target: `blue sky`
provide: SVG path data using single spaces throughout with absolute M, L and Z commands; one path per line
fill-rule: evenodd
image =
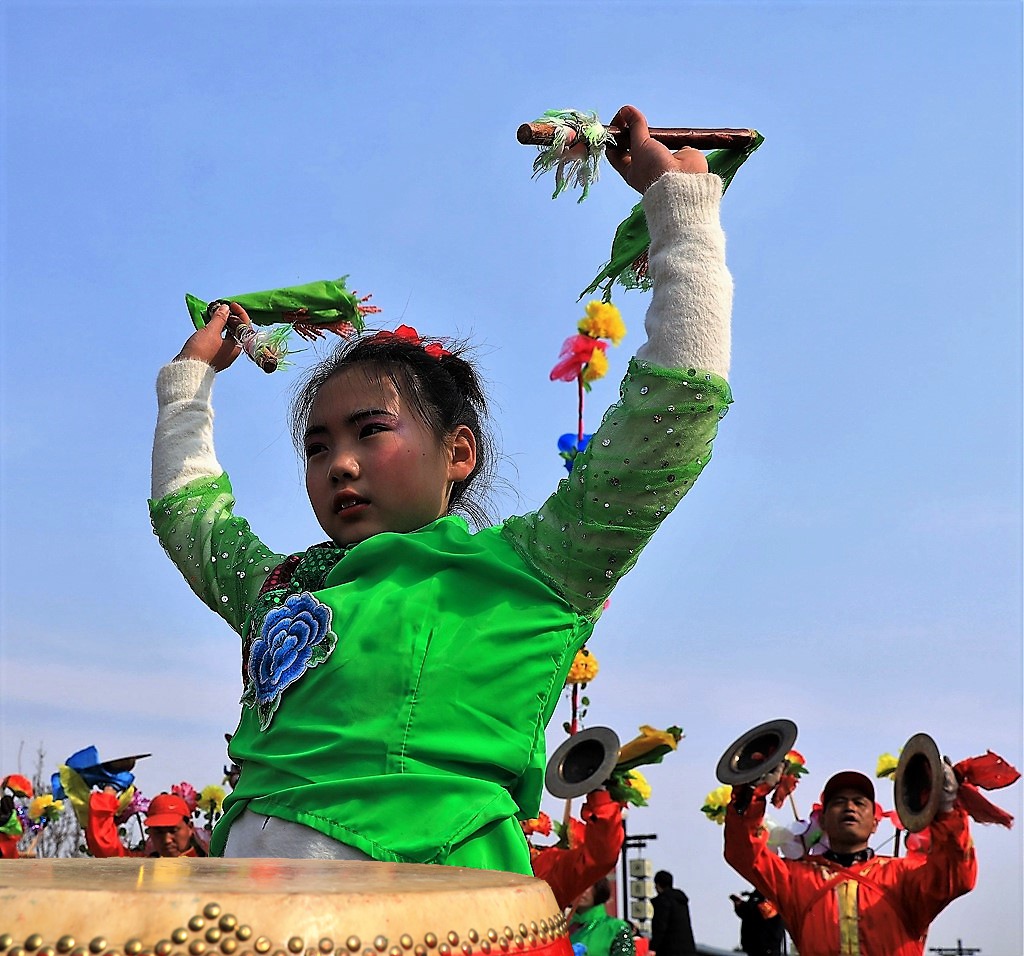
M 155 372 L 189 333 L 184 292 L 207 298 L 346 274 L 383 309 L 383 324 L 472 337 L 491 385 L 507 481 L 497 513 L 536 507 L 562 474 L 554 442 L 574 424 L 574 389 L 546 379 L 563 339 L 575 329 L 578 293 L 604 260 L 612 232 L 635 198 L 609 169 L 582 206 L 529 178 L 533 152 L 515 143 L 515 127 L 552 107 L 595 109 L 605 118 L 632 101 L 658 126 L 757 126 L 767 140 L 736 178 L 722 207 L 736 289 L 732 383 L 736 399 L 708 470 L 620 588 L 591 645 L 603 668 L 590 689 L 590 723 L 608 723 L 627 739 L 640 723 L 686 728 L 681 751 L 650 772 L 652 806 L 632 813 L 630 829 L 659 834 L 650 854 L 691 896 L 697 939 L 729 949 L 739 936 L 727 895 L 744 887 L 721 860 L 721 833 L 697 812 L 722 749 L 745 728 L 777 715 L 795 719 L 811 773 L 796 796 L 805 811 L 831 771 L 873 765 L 918 730 L 931 733 L 954 760 L 993 749 L 1021 767 L 1021 8 L 1017 2 L 909 3 L 9 3 L 3 7 L 3 183 L 0 592 L 0 768 L 25 770 L 40 742 L 53 762 L 90 743 L 106 754 L 154 751 L 138 772 L 143 790 L 220 781 L 222 735 L 237 719 L 238 659 L 234 635 L 194 599 L 150 535 L 146 507 Z M 277 551 L 297 550 L 319 539 L 283 417 L 293 375 L 268 376 L 241 362 L 216 385 L 218 455 L 233 477 L 242 512 Z M 1020 953 L 1021 845 L 1018 832 L 978 828 L 979 888 L 938 918 L 929 945 L 974 944 L 990 955 Z M 642 340 L 643 294 L 618 295 L 630 333 L 588 401 L 588 425 L 615 396 L 614 380 Z M 993 796 L 1020 817 L 1021 785 Z

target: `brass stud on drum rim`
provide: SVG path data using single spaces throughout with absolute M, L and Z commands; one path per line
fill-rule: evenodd
M 356 952 L 360 948 L 361 944 L 359 937 L 353 935 L 348 937 L 345 944 L 348 950 L 352 952 Z
M 287 947 L 289 951 L 296 954 L 301 952 L 305 948 L 303 938 L 296 936 L 292 936 L 287 943 Z
M 97 936 L 93 938 L 88 945 L 89 951 L 95 954 L 102 953 L 107 947 L 107 942 L 105 938 Z
M 203 915 L 209 919 L 214 919 L 220 916 L 221 912 L 221 907 L 215 902 L 210 902 L 203 908 Z

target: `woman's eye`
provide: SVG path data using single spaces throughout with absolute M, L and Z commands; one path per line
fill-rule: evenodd
M 360 438 L 368 437 L 381 432 L 388 431 L 387 426 L 382 423 L 373 423 L 364 425 L 360 430 L 359 435 Z
M 308 460 L 325 450 L 326 446 L 321 443 L 312 443 L 305 448 L 305 458 Z

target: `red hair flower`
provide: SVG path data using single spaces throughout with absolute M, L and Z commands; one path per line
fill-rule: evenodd
M 411 344 L 421 346 L 427 354 L 438 360 L 452 354 L 438 342 L 433 342 L 423 346 L 422 336 L 412 327 L 404 324 L 396 328 L 394 332 L 386 330 L 379 331 L 373 336 L 373 340 L 383 340 L 395 338 L 403 340 Z

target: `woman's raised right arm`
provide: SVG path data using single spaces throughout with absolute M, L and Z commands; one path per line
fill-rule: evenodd
M 176 360 L 160 370 L 157 383 L 158 416 L 153 449 L 150 511 L 154 530 L 165 550 L 197 595 L 240 633 L 267 574 L 285 558 L 265 546 L 251 531 L 245 520 L 233 514 L 234 502 L 230 482 L 217 460 L 213 443 L 211 394 L 215 372 L 232 364 L 238 348 L 221 337 L 227 308 L 219 318 L 220 332 L 213 320 L 190 338 Z

